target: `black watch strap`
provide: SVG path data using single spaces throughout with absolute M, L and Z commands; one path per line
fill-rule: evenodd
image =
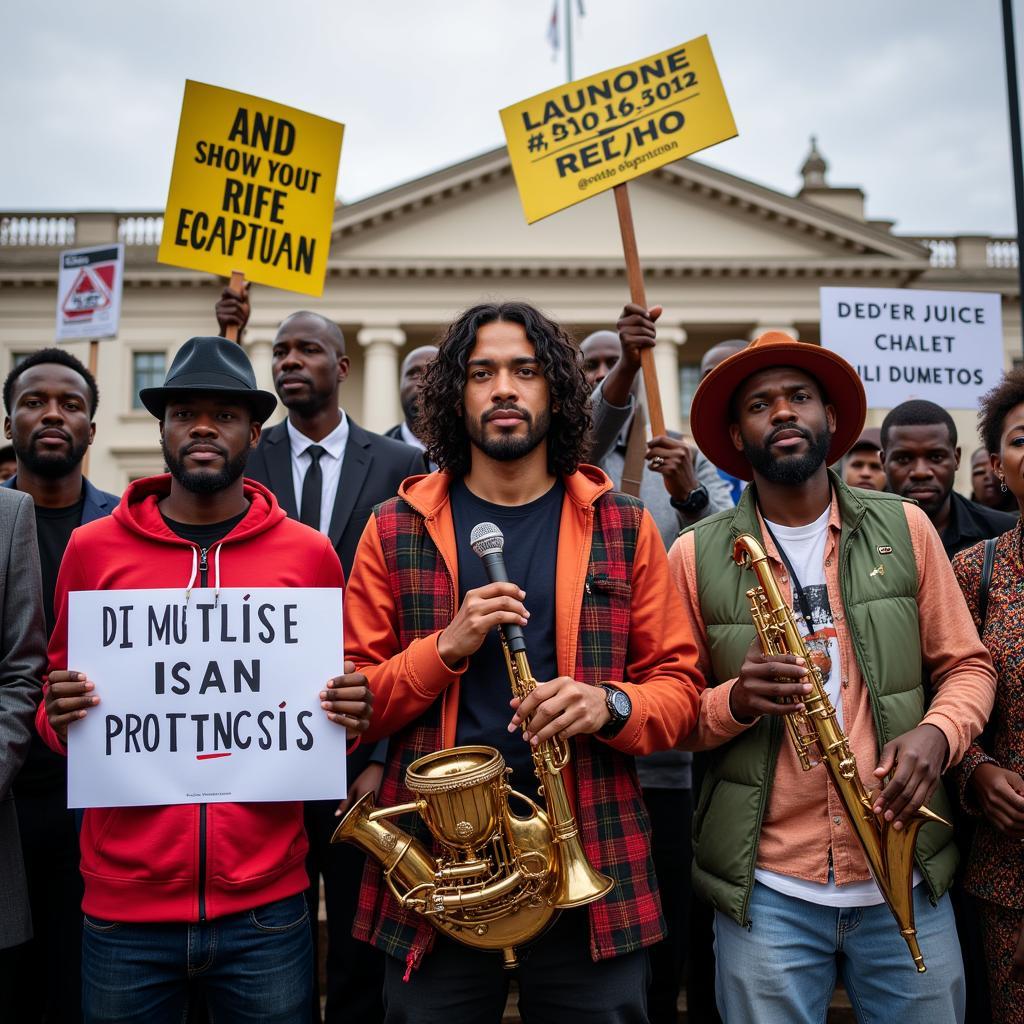
M 606 702 L 610 715 L 610 721 L 598 731 L 598 736 L 605 739 L 614 738 L 623 728 L 630 718 L 632 711 L 632 703 L 625 691 L 606 684 L 599 684 L 605 692 Z M 616 706 L 618 704 L 623 705 L 622 709 Z
M 693 514 L 700 511 L 707 506 L 709 499 L 708 491 L 703 484 L 698 484 L 698 486 L 691 491 L 684 500 L 680 501 L 674 498 L 670 498 L 670 503 L 672 507 L 681 512 L 688 514 Z

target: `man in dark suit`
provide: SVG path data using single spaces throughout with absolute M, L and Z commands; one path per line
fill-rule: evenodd
M 94 438 L 98 391 L 94 377 L 82 363 L 64 349 L 44 348 L 33 353 L 12 370 L 5 381 L 3 394 L 7 415 L 3 429 L 15 452 L 18 471 L 1 486 L 28 494 L 34 503 L 46 636 L 53 632 L 55 618 L 53 602 L 58 570 L 73 529 L 111 513 L 118 503 L 118 497 L 95 488 L 83 475 L 83 459 Z M 34 931 L 33 940 L 6 954 L 14 963 L 8 1008 L 14 1021 L 79 1022 L 82 882 L 79 870 L 79 844 L 74 812 L 67 810 L 66 759 L 51 752 L 34 732 L 26 761 L 13 786 L 26 868 Z
M 264 431 L 258 448 L 249 461 L 246 474 L 271 489 L 286 513 L 329 536 L 348 578 L 359 539 L 375 505 L 394 496 L 404 478 L 426 472 L 422 451 L 362 429 L 338 405 L 338 391 L 350 369 L 343 335 L 338 326 L 315 312 L 292 313 L 280 326 L 272 350 L 274 388 L 288 411 L 287 420 Z M 324 876 L 328 935 L 326 1021 L 382 1021 L 383 959 L 372 947 L 351 938 L 364 857 L 352 844 L 329 844 L 338 821 L 333 801 L 306 803 L 306 826 L 310 841 L 309 870 L 311 885 L 308 896 L 314 920 L 318 910 L 320 874 Z M 349 797 L 344 806 L 380 784 L 385 747 L 359 746 L 348 758 Z M 241 297 L 226 288 L 215 310 L 222 335 L 231 324 L 243 330 L 251 312 L 247 293 Z M 318 999 L 313 1014 L 319 1020 Z

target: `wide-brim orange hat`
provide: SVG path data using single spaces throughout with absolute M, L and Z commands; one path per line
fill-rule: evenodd
M 768 331 L 758 336 L 745 348 L 724 360 L 702 380 L 693 397 L 690 415 L 690 431 L 697 446 L 712 463 L 733 476 L 748 481 L 752 479 L 752 469 L 745 455 L 734 447 L 730 433 L 732 420 L 732 397 L 745 380 L 755 373 L 771 368 L 791 366 L 811 375 L 819 382 L 827 402 L 835 408 L 836 427 L 826 461 L 830 465 L 838 461 L 858 439 L 864 426 L 867 408 L 864 387 L 854 367 L 836 353 L 816 345 L 800 342 L 782 331 Z

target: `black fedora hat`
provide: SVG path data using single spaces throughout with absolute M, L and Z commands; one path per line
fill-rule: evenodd
M 171 396 L 191 392 L 206 392 L 243 402 L 251 408 L 255 417 L 261 424 L 271 416 L 277 404 L 277 396 L 258 388 L 250 360 L 240 345 L 221 337 L 194 337 L 184 344 L 173 360 L 162 387 L 140 389 L 139 397 L 146 409 L 158 419 L 163 418 L 167 402 Z

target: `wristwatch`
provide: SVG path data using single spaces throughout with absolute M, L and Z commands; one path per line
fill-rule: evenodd
M 708 491 L 704 485 L 700 484 L 681 501 L 670 497 L 670 503 L 676 510 L 692 516 L 707 507 L 709 499 Z
M 599 684 L 606 694 L 606 703 L 610 716 L 609 722 L 598 731 L 597 736 L 607 739 L 614 738 L 622 729 L 632 714 L 632 702 L 628 695 L 623 691 L 612 686 L 604 684 Z

